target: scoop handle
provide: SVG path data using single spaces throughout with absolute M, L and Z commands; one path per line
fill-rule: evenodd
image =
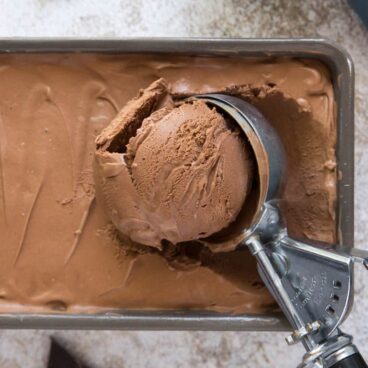
M 368 367 L 362 356 L 358 351 L 357 353 L 356 353 L 345 358 L 337 362 L 329 368 L 368 368 Z

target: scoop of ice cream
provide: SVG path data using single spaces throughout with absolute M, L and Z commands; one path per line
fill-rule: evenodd
M 96 140 L 95 180 L 98 199 L 104 206 L 112 221 L 119 231 L 135 242 L 159 248 L 165 240 L 173 244 L 207 237 L 225 228 L 235 220 L 244 203 L 252 181 L 253 167 L 251 154 L 238 129 L 222 115 L 201 101 L 185 102 L 174 106 L 165 81 L 160 79 L 141 92 L 140 96 L 128 103 Z

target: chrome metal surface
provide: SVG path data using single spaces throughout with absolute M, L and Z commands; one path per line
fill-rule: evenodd
M 259 272 L 266 286 L 272 294 L 294 330 L 286 340 L 289 345 L 301 341 L 308 352 L 320 352 L 311 362 L 316 366 L 327 367 L 326 357 L 331 355 L 336 363 L 345 358 L 350 351 L 354 350 L 352 345 L 339 347 L 333 350 L 331 346 L 336 346 L 335 341 L 341 341 L 342 334 L 338 328 L 347 315 L 352 303 L 353 263 L 358 260 L 367 266 L 368 252 L 362 251 L 336 251 L 331 243 L 324 247 L 319 243 L 297 241 L 288 237 L 286 227 L 282 224 L 277 205 L 277 197 L 285 162 L 281 143 L 276 133 L 261 113 L 255 113 L 253 107 L 238 98 L 225 95 L 215 94 L 196 97 L 212 105 L 223 114 L 228 114 L 243 131 L 253 150 L 256 161 L 261 196 L 259 210 L 250 228 L 243 231 L 245 235 L 244 241 L 252 255 L 256 258 Z
M 358 350 L 355 345 L 351 344 L 350 344 L 336 351 L 327 357 L 325 358 L 326 366 L 328 368 L 339 362 L 352 355 L 358 353 Z
M 168 330 L 172 331 L 189 330 L 218 331 L 285 331 L 287 325 L 281 313 L 272 315 L 244 315 L 236 316 L 217 313 L 198 311 L 180 311 L 176 312 L 172 311 L 143 311 L 125 310 L 120 313 L 115 311 L 107 312 L 103 312 L 96 314 L 67 314 L 63 313 L 55 314 L 39 314 L 35 313 L 23 314 L 0 314 L 0 328 L 5 329 L 13 328 L 32 329 L 36 328 L 49 329 L 110 330 Z
M 341 323 L 345 318 L 350 308 L 352 300 L 351 296 L 353 279 L 353 261 L 350 257 L 320 248 L 314 247 L 291 239 L 286 236 L 282 240 L 271 245 L 271 252 L 282 253 L 287 260 L 289 267 L 287 275 L 282 278 L 282 284 L 299 314 L 305 324 L 312 323 L 317 320 L 322 324 L 319 331 L 313 335 L 313 339 L 318 343 L 328 338 L 331 334 Z
M 353 258 L 354 262 L 363 264 L 366 269 L 368 270 L 368 252 L 367 250 L 351 248 L 349 250 L 349 248 L 343 251 L 348 255 Z
M 266 253 L 266 249 L 262 243 L 257 238 L 257 236 L 252 236 L 247 240 L 247 244 L 253 256 L 255 256 L 257 260 L 259 272 L 269 291 L 270 291 L 289 321 L 296 330 L 301 330 L 304 328 L 305 324 L 298 310 L 296 309 L 294 304 L 283 285 L 282 279 L 280 278 L 272 264 L 269 257 Z M 309 350 L 313 349 L 315 345 L 314 341 L 310 337 L 307 332 L 303 337 L 303 341 Z
M 304 326 L 298 330 L 293 331 L 292 335 L 287 336 L 285 340 L 289 346 L 295 344 L 299 342 L 306 336 L 310 334 L 314 334 L 314 333 L 318 332 L 321 327 L 321 323 L 319 321 L 315 321 L 311 323 L 308 323 Z
M 284 313 L 294 330 L 285 341 L 290 345 L 301 341 L 309 354 L 310 363 L 317 364 L 324 366 L 325 357 L 327 353 L 332 353 L 332 347 L 342 347 L 335 344 L 346 340 L 338 328 L 349 312 L 352 300 L 353 268 L 354 259 L 348 254 L 297 241 L 288 237 L 285 229 L 281 226 L 274 236 L 262 242 L 257 233 L 257 225 L 246 243 L 257 260 L 259 272 L 263 280 Z M 264 212 L 278 213 L 277 207 L 266 203 L 263 209 Z M 279 255 L 284 260 L 281 274 L 279 262 L 274 263 L 275 255 Z M 276 219 L 280 216 L 263 216 L 264 219 Z M 275 223 L 272 223 L 272 228 L 277 228 Z M 261 228 L 266 227 L 263 223 Z
M 343 353 L 339 354 L 339 352 L 343 352 L 346 347 L 346 353 L 353 350 L 348 347 L 353 347 L 357 353 L 356 347 L 352 343 L 352 337 L 341 332 L 342 331 L 337 331 L 336 335 L 332 337 L 325 342 L 317 346 L 312 350 L 308 352 L 304 355 L 302 363 L 297 368 L 314 368 L 318 363 L 327 368 L 331 366 L 336 363 L 338 358 L 342 359 L 346 357 Z
M 354 75 L 353 64 L 348 54 L 335 45 L 323 39 L 154 39 L 92 39 L 88 40 L 68 39 L 0 39 L 0 52 L 7 53 L 92 52 L 115 53 L 142 53 L 181 54 L 201 56 L 256 57 L 285 57 L 310 58 L 322 61 L 330 69 L 336 98 L 338 131 L 337 147 L 338 169 L 342 176 L 338 183 L 337 220 L 336 226 L 339 234 L 339 243 L 351 248 L 353 246 L 354 228 L 353 218 L 354 148 L 353 106 L 354 102 Z M 200 311 L 183 311 L 179 312 L 159 311 L 146 312 L 132 311 L 121 311 L 121 313 L 105 313 L 90 315 L 52 314 L 0 314 L 0 327 L 5 328 L 120 329 L 221 330 L 284 330 L 289 326 L 279 314 L 261 315 L 232 316 L 215 313 L 204 313 Z

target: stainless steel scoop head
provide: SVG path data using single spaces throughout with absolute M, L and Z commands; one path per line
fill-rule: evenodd
M 294 332 L 286 338 L 288 345 L 301 341 L 306 348 L 307 352 L 300 367 L 368 367 L 352 342 L 352 337 L 342 333 L 339 327 L 349 312 L 353 297 L 353 265 L 355 260 L 367 264 L 368 252 L 358 251 L 353 254 L 335 251 L 333 245 L 300 241 L 290 238 L 278 210 L 278 194 L 285 174 L 286 162 L 281 142 L 271 125 L 257 109 L 240 98 L 219 94 L 195 96 L 234 120 L 241 128 L 253 149 L 257 163 L 260 190 L 259 192 L 258 207 L 251 225 L 243 229 L 240 246 L 246 245 L 257 259 L 259 272 L 262 278 L 292 326 Z

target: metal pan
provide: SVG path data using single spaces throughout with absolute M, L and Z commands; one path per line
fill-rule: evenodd
M 0 53 L 92 52 L 115 53 L 140 53 L 183 54 L 200 56 L 282 57 L 310 58 L 320 60 L 330 69 L 334 86 L 337 109 L 337 152 L 339 179 L 338 183 L 337 218 L 336 225 L 338 232 L 338 247 L 342 245 L 353 247 L 354 239 L 354 69 L 352 60 L 346 52 L 329 41 L 322 39 L 287 39 L 187 39 L 175 38 L 113 39 L 9 39 L 0 39 Z M 216 313 L 192 311 L 153 311 L 149 312 L 123 311 L 121 313 L 79 314 L 0 314 L 0 328 L 89 329 L 169 330 L 223 330 L 274 331 L 288 329 L 288 324 L 282 315 L 273 314 L 265 315 L 245 315 L 235 316 Z

